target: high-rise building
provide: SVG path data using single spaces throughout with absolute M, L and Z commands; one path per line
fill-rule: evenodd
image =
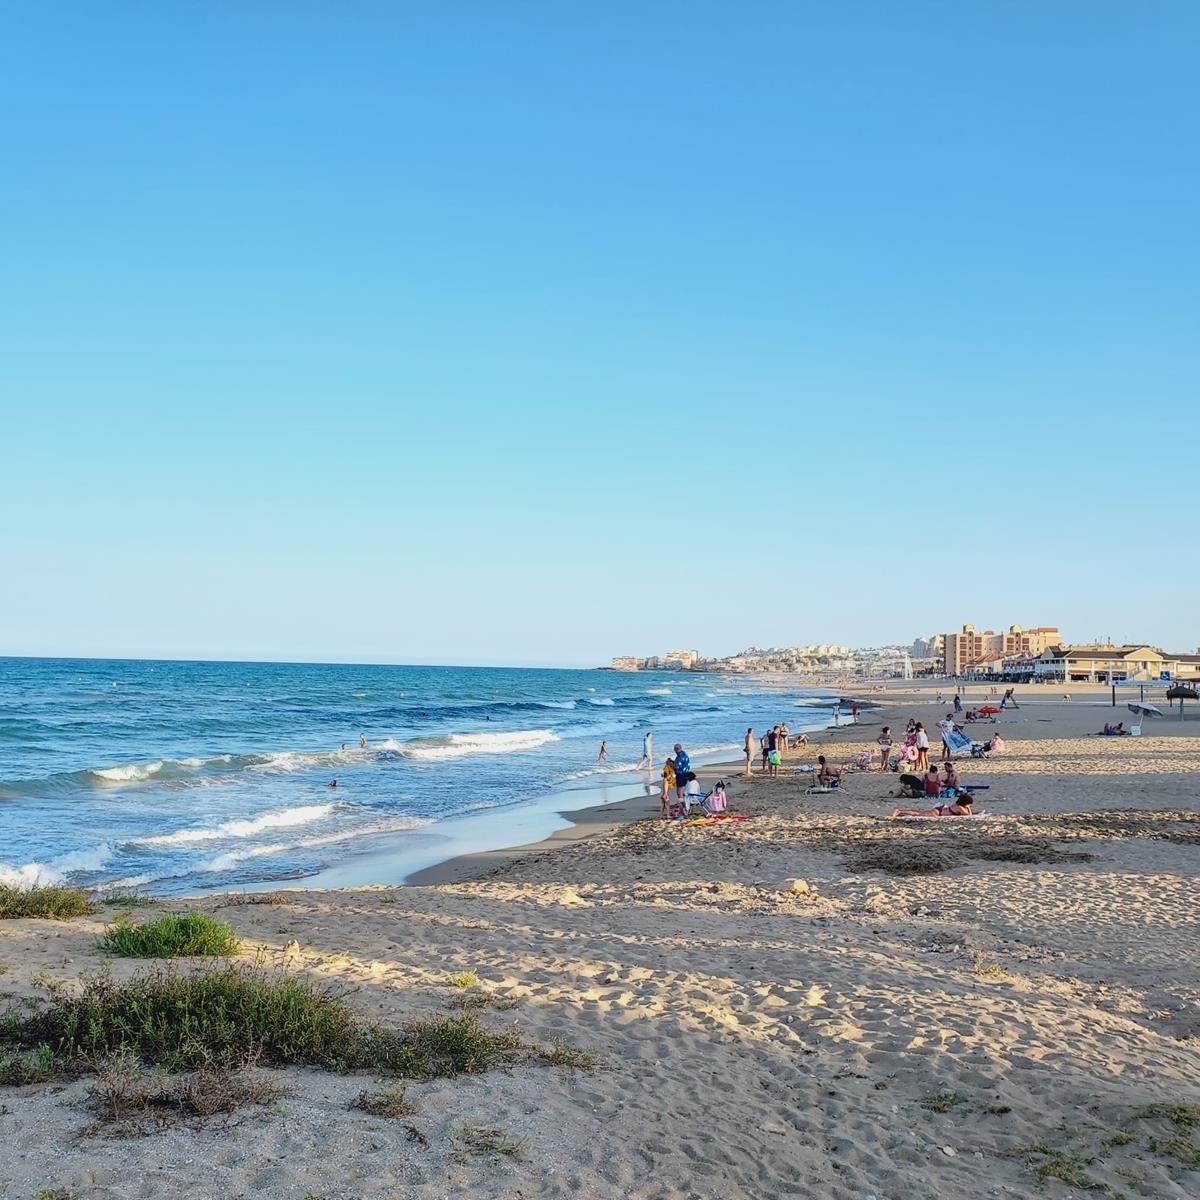
M 1037 627 L 1027 630 L 1018 625 L 1012 625 L 1004 634 L 989 630 L 978 634 L 972 624 L 965 624 L 959 633 L 946 634 L 943 656 L 944 672 L 949 675 L 960 675 L 966 673 L 973 663 L 986 657 L 1017 655 L 1038 656 L 1051 645 L 1062 644 L 1061 635 L 1056 627 Z

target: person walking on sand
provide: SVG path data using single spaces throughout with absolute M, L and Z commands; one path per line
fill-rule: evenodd
M 963 708 L 961 698 L 961 696 L 957 690 L 954 699 L 954 709 L 955 713 L 961 713 Z
M 607 744 L 604 739 L 600 744 L 599 750 L 596 761 L 597 765 L 605 763 L 607 760 Z
M 918 722 L 915 726 L 915 743 L 917 751 L 917 767 L 922 771 L 928 771 L 929 765 L 928 755 L 929 747 L 929 739 L 922 723 Z
M 745 767 L 745 776 L 750 777 L 752 773 L 752 764 L 756 753 L 757 745 L 753 729 L 752 727 L 747 729 L 744 741 Z
M 648 731 L 644 734 L 643 747 L 643 755 L 641 760 L 638 764 L 637 769 L 647 768 L 651 767 L 653 755 L 653 737 L 652 732 Z
M 856 702 L 851 702 L 851 712 L 853 723 L 858 724 L 858 706 Z

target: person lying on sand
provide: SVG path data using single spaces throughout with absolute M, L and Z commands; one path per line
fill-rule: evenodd
M 948 804 L 939 805 L 928 809 L 902 808 L 895 808 L 891 814 L 892 818 L 905 817 L 916 817 L 927 818 L 949 816 L 972 815 L 972 800 L 969 794 L 960 797 Z
M 1097 736 L 1124 736 L 1128 735 L 1128 731 L 1124 729 L 1122 721 L 1115 725 L 1105 724 L 1104 729 L 1097 734 Z

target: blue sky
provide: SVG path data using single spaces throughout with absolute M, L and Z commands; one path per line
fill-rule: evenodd
M 531 4 L 12 4 L 0 43 L 3 275 L 1 294 L 0 653 L 588 664 L 616 653 L 820 641 L 876 644 L 961 625 L 1054 624 L 1078 641 L 1104 635 L 1196 649 L 1197 552 L 1200 87 L 1193 63 L 1200 13 L 1192 3 Z

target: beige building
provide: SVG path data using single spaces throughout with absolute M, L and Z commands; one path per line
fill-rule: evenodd
M 965 674 L 983 659 L 1016 655 L 1039 655 L 1050 646 L 1061 643 L 1061 635 L 1056 627 L 1037 627 L 1026 629 L 1014 624 L 1005 632 L 999 633 L 989 630 L 979 634 L 973 625 L 965 624 L 960 632 L 944 635 L 943 669 L 945 674 L 956 676 Z
M 1064 680 L 1070 682 L 1090 682 L 1111 683 L 1122 680 L 1160 681 L 1163 672 L 1169 672 L 1173 679 L 1188 664 L 1153 647 L 1145 645 L 1129 645 L 1091 644 L 1066 647 L 1056 646 L 1046 649 L 1039 657 L 1034 671 L 1039 677 Z

